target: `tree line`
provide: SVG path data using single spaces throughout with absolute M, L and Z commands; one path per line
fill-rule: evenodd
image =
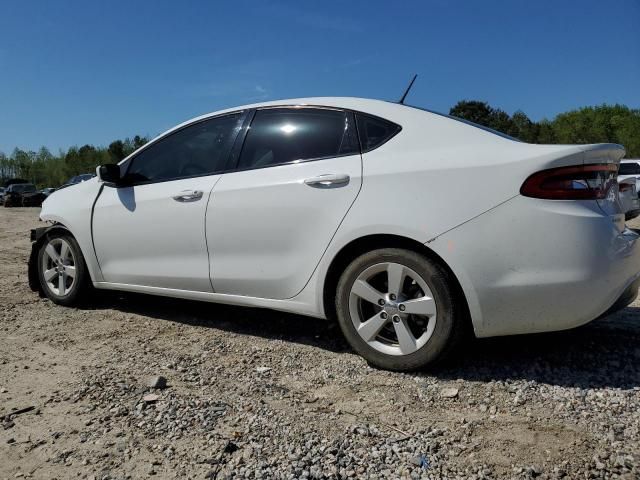
M 530 120 L 524 112 L 517 111 L 511 115 L 482 101 L 463 100 L 449 110 L 451 115 L 485 126 L 529 143 L 550 144 L 618 143 L 625 146 L 628 158 L 640 158 L 640 109 L 632 109 L 623 105 L 604 105 L 582 108 L 559 114 L 551 120 L 545 119 L 538 122 Z M 36 152 L 16 149 L 9 155 L 0 152 L 0 182 L 13 178 L 22 178 L 41 187 L 57 187 L 74 175 L 94 172 L 97 165 L 108 163 L 117 163 L 149 140 L 145 137 L 137 136 L 111 142 L 108 147 L 88 145 L 73 147 L 54 155 L 45 146 Z
M 632 109 L 623 105 L 603 105 L 592 107 L 586 107 L 559 114 L 552 120 L 544 119 L 538 122 L 531 121 L 523 111 L 517 111 L 511 116 L 502 110 L 492 107 L 484 101 L 460 101 L 449 111 L 450 115 L 465 119 L 496 130 L 528 143 L 549 144 L 569 144 L 614 143 L 623 145 L 626 149 L 626 158 L 640 158 L 640 109 Z
M 148 138 L 136 135 L 132 138 L 112 141 L 107 148 L 90 145 L 85 145 L 81 147 L 74 146 L 65 151 L 60 151 L 56 156 L 43 146 L 37 151 L 27 151 L 17 148 L 9 155 L 0 152 L 0 186 L 7 180 L 13 178 L 19 178 L 35 184 L 39 187 L 58 187 L 74 176 L 85 173 L 93 173 L 98 165 L 118 162 L 143 145 L 148 142 Z

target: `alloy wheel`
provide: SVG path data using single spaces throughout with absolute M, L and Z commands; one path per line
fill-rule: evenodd
M 412 269 L 399 263 L 383 262 L 367 267 L 357 278 L 351 288 L 349 299 L 349 309 L 351 320 L 360 337 L 370 346 L 379 352 L 390 355 L 409 355 L 423 347 L 432 335 L 437 321 L 437 311 L 435 299 L 425 280 Z
M 61 297 L 69 295 L 76 286 L 76 260 L 72 249 L 68 242 L 62 238 L 53 238 L 45 247 L 42 257 L 42 274 L 47 287 L 53 294 Z

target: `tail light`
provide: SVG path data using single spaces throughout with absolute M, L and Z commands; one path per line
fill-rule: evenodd
M 610 189 L 615 186 L 617 191 L 617 165 L 607 164 L 588 165 L 554 168 L 534 173 L 524 182 L 520 190 L 521 195 L 536 198 L 558 200 L 597 200 L 604 199 L 608 194 Z

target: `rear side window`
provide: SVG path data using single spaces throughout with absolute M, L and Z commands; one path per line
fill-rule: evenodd
M 363 153 L 367 152 L 379 147 L 393 137 L 401 130 L 400 126 L 392 122 L 376 117 L 360 113 L 357 113 L 357 120 L 358 132 Z
M 619 172 L 617 172 L 621 175 L 631 175 L 640 174 L 640 164 L 639 164 L 635 162 L 630 162 L 628 163 L 621 163 L 619 167 Z
M 359 147 L 351 113 L 337 110 L 310 108 L 274 108 L 257 111 L 249 129 L 240 157 L 238 167 L 240 169 L 260 168 L 299 161 L 324 158 L 359 153 Z
M 147 183 L 212 174 L 223 170 L 226 164 L 229 150 L 238 130 L 241 113 L 237 113 L 209 119 L 190 125 L 150 145 L 133 158 L 127 171 L 126 179 L 134 183 Z

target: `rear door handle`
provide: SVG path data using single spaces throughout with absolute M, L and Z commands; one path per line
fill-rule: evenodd
M 201 199 L 203 195 L 203 192 L 198 190 L 185 190 L 180 192 L 176 195 L 171 198 L 179 202 L 191 202 L 196 201 Z
M 318 188 L 336 188 L 348 185 L 350 180 L 350 176 L 345 174 L 324 174 L 318 176 L 306 179 L 304 181 L 305 184 L 311 187 Z

